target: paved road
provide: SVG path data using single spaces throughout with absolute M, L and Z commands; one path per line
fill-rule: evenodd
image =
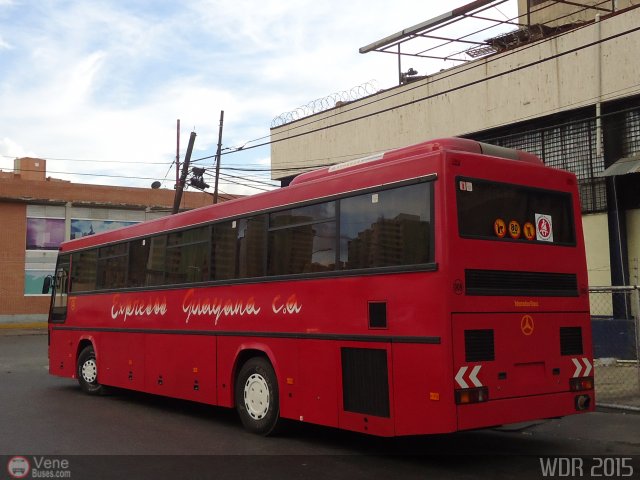
M 67 462 L 71 478 L 320 478 L 324 479 L 431 478 L 544 478 L 539 458 L 581 456 L 572 461 L 577 473 L 588 479 L 601 462 L 602 473 L 614 472 L 621 475 L 605 475 L 599 478 L 620 478 L 630 470 L 619 468 L 631 461 L 635 479 L 640 477 L 640 415 L 600 412 L 541 423 L 527 428 L 505 427 L 501 429 L 424 437 L 381 439 L 307 425 L 291 425 L 281 436 L 266 438 L 244 433 L 234 411 L 125 391 L 101 398 L 83 395 L 75 381 L 49 376 L 47 372 L 47 335 L 0 335 L 0 479 L 7 475 L 5 465 L 15 455 L 25 456 L 32 468 L 44 460 Z M 620 456 L 632 458 L 623 462 Z

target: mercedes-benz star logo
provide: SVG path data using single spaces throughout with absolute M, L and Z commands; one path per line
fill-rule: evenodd
M 528 336 L 532 334 L 534 330 L 534 323 L 533 318 L 529 315 L 524 315 L 521 320 L 521 330 L 524 335 Z

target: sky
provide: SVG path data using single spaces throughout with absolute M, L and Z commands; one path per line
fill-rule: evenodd
M 29 156 L 47 159 L 47 175 L 80 183 L 149 187 L 154 180 L 162 181 L 162 187 L 172 189 L 175 183 L 176 119 L 181 121 L 181 155 L 183 159 L 191 130 L 197 133 L 192 159 L 215 155 L 218 135 L 220 111 L 224 109 L 223 148 L 222 167 L 261 169 L 262 173 L 225 170 L 220 190 L 227 193 L 250 194 L 269 187 L 260 182 L 247 189 L 247 177 L 269 184 L 269 146 L 238 151 L 237 147 L 268 141 L 270 125 L 274 117 L 317 99 L 366 83 L 380 89 L 397 85 L 397 57 L 375 52 L 361 55 L 358 48 L 465 4 L 469 1 L 396 0 L 388 3 L 377 0 L 184 0 L 180 2 L 160 0 L 0 0 L 0 170 L 12 170 L 15 157 Z M 200 166 L 212 167 L 213 159 L 199 160 Z M 419 62 L 403 61 L 423 73 Z

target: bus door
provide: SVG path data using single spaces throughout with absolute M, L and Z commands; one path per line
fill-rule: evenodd
M 67 303 L 70 263 L 70 258 L 69 254 L 64 256 L 60 256 L 57 265 L 55 275 L 53 278 L 53 289 L 50 315 L 49 320 L 53 323 L 65 323 L 67 312 Z

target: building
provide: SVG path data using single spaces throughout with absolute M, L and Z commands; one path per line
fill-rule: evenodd
M 173 205 L 174 190 L 161 189 L 120 187 L 71 183 L 46 176 L 46 160 L 31 158 L 15 159 L 13 172 L 0 172 L 0 218 L 3 224 L 0 233 L 0 292 L 0 323 L 20 323 L 46 320 L 50 296 L 41 294 L 44 278 L 54 272 L 58 246 L 62 241 L 127 225 L 169 214 Z M 211 196 L 203 193 L 185 192 L 181 206 L 184 210 L 212 204 Z
M 286 184 L 306 167 L 341 162 L 439 137 L 461 136 L 499 145 L 526 150 L 540 156 L 547 165 L 573 171 L 579 180 L 588 259 L 590 285 L 618 285 L 639 284 L 638 264 L 640 256 L 640 177 L 640 132 L 640 84 L 638 79 L 640 39 L 640 6 L 636 0 L 570 2 L 550 0 L 517 0 L 519 17 L 511 22 L 512 30 L 497 37 L 475 42 L 460 65 L 431 75 L 417 76 L 413 70 L 399 72 L 399 86 L 350 102 L 339 102 L 332 108 L 309 117 L 277 124 L 271 131 L 271 156 L 274 178 Z M 502 2 L 494 0 L 478 0 L 452 12 L 409 28 L 364 47 L 359 51 L 398 52 L 398 62 L 419 61 L 420 53 L 410 52 L 410 42 L 445 36 L 436 29 L 475 15 L 486 16 L 489 8 Z

